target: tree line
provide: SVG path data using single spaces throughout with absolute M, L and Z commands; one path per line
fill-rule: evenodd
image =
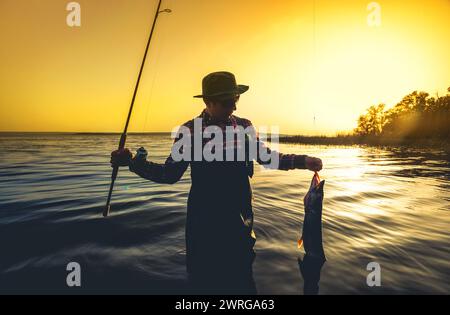
M 400 102 L 390 109 L 386 109 L 386 104 L 372 105 L 365 113 L 359 117 L 357 127 L 354 131 L 355 136 L 363 136 L 389 138 L 418 139 L 430 138 L 447 139 L 450 137 L 450 86 L 445 96 L 439 96 L 433 97 L 428 93 L 415 91 L 404 97 Z

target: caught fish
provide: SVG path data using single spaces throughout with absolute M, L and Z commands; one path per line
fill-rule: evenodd
M 303 246 L 306 255 L 301 259 L 298 260 L 300 271 L 304 280 L 304 294 L 309 295 L 314 294 L 318 294 L 319 289 L 318 284 L 319 283 L 321 270 L 326 260 L 322 242 L 322 212 L 324 193 L 324 187 L 325 181 L 321 181 L 317 171 L 313 178 L 308 192 L 304 198 L 304 208 L 305 212 L 302 232 L 298 242 L 299 249 Z

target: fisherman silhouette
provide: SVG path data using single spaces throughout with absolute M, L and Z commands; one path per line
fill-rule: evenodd
M 189 165 L 190 166 L 192 184 L 188 200 L 186 230 L 186 261 L 190 294 L 257 294 L 252 267 L 255 256 L 254 247 L 256 239 L 253 228 L 252 192 L 249 178 L 253 177 L 253 161 L 247 157 L 242 161 L 217 160 L 209 161 L 202 159 L 179 160 L 174 157 L 174 149 L 164 164 L 153 163 L 137 156 L 133 157 L 128 149 L 111 152 L 111 166 L 129 166 L 129 170 L 144 178 L 161 184 L 173 184 L 180 180 Z M 251 121 L 232 115 L 240 96 L 248 90 L 248 86 L 237 84 L 234 74 L 228 72 L 214 72 L 204 78 L 202 84 L 203 93 L 194 97 L 203 99 L 206 107 L 197 119 L 202 121 L 202 133 L 207 128 L 213 126 L 223 130 L 228 127 L 252 128 Z M 250 140 L 246 138 L 245 147 L 250 146 L 249 141 L 257 142 L 258 148 L 263 148 L 279 161 L 275 164 L 270 160 L 261 159 L 259 149 L 255 160 L 264 166 L 281 170 L 304 169 L 319 172 L 322 168 L 322 160 L 305 155 L 285 154 L 270 151 L 257 137 Z M 194 134 L 194 119 L 182 125 Z M 202 138 L 202 149 L 211 139 Z M 240 145 L 233 139 L 233 148 L 237 149 Z M 183 138 L 179 135 L 175 140 L 174 145 Z M 192 157 L 194 152 L 188 152 Z

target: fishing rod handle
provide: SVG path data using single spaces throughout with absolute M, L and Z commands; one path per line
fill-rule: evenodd
M 107 217 L 109 214 L 111 206 L 111 199 L 115 181 L 117 177 L 119 168 L 118 166 L 114 166 L 113 169 L 111 178 L 111 182 L 107 200 L 106 205 L 103 212 L 103 217 Z M 124 132 L 121 136 L 119 143 L 118 149 L 121 150 L 125 148 L 126 138 L 127 140 L 127 134 Z

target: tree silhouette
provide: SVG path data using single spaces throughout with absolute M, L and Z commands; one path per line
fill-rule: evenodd
M 379 135 L 382 133 L 383 129 L 386 119 L 384 111 L 385 107 L 385 104 L 380 104 L 376 106 L 371 106 L 367 111 L 365 115 L 360 116 L 358 120 L 358 126 L 355 133 L 366 136 L 371 135 Z
M 450 135 L 450 88 L 449 86 L 447 95 L 440 97 L 430 97 L 429 93 L 415 91 L 405 96 L 402 100 L 389 110 L 385 110 L 385 105 L 381 104 L 369 107 L 365 114 L 361 115 L 358 119 L 358 123 L 357 127 L 354 131 L 355 134 L 361 136 L 392 137 L 411 138 L 415 139 L 432 137 L 449 139 Z

